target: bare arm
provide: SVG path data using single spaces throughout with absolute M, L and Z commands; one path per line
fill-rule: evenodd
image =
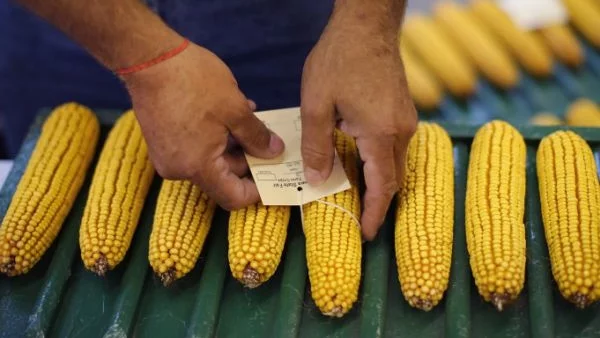
M 283 151 L 284 145 L 280 138 L 270 132 L 266 127 L 253 113 L 255 107 L 238 88 L 237 82 L 230 70 L 218 57 L 206 49 L 192 43 L 184 50 L 173 57 L 137 72 L 121 76 L 130 95 L 135 113 L 145 137 L 153 164 L 160 175 L 168 179 L 183 179 L 192 181 L 225 209 L 235 209 L 260 201 L 256 185 L 247 177 L 248 169 L 242 154 L 230 152 L 227 139 L 232 135 L 245 151 L 255 156 L 266 158 L 277 156 Z M 63 31 L 74 40 L 83 46 L 100 62 L 113 71 L 119 68 L 132 66 L 152 59 L 181 44 L 184 40 L 139 0 L 16 0 Z
M 109 69 L 114 69 L 127 66 L 148 60 L 181 43 L 182 38 L 167 25 L 139 0 L 42 0 L 16 0 L 22 5 L 54 25 L 85 48 L 97 59 Z

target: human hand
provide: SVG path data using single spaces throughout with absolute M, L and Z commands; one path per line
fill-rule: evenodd
M 332 170 L 334 154 L 333 132 L 336 125 L 343 131 L 354 137 L 362 160 L 366 190 L 363 200 L 364 206 L 361 221 L 363 236 L 368 240 L 373 240 L 383 222 L 393 196 L 398 190 L 403 178 L 405 155 L 409 140 L 416 130 L 417 113 L 409 93 L 397 45 L 397 26 L 390 22 L 390 29 L 383 21 L 372 24 L 362 15 L 340 9 L 332 18 L 320 39 L 307 58 L 303 72 L 301 103 L 302 129 L 302 153 L 307 181 L 312 184 L 320 184 L 328 178 Z
M 236 209 L 258 202 L 260 198 L 255 183 L 244 175 L 249 171 L 242 151 L 231 151 L 232 137 L 248 153 L 256 157 L 271 158 L 278 156 L 284 149 L 283 141 L 269 130 L 253 113 L 256 107 L 253 102 L 248 100 L 239 89 L 231 71 L 216 55 L 201 47 L 192 43 L 179 55 L 136 73 L 122 76 L 132 100 L 133 107 L 148 145 L 150 157 L 157 171 L 163 178 L 189 180 L 201 188 L 222 207 L 229 210 Z

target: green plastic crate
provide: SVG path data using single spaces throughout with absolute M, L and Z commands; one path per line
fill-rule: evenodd
M 297 208 L 293 211 L 285 252 L 277 272 L 269 282 L 256 289 L 246 289 L 231 277 L 227 262 L 227 213 L 221 210 L 216 213 L 213 226 L 196 267 L 190 274 L 166 289 L 153 274 L 147 259 L 148 241 L 160 180 L 156 179 L 150 191 L 131 247 L 123 263 L 103 279 L 85 270 L 81 262 L 78 244 L 78 229 L 92 172 L 92 169 L 58 238 L 43 258 L 27 275 L 14 278 L 0 277 L 0 337 L 194 337 L 531 337 L 600 337 L 600 305 L 581 311 L 561 298 L 551 275 L 541 219 L 535 164 L 535 154 L 538 142 L 544 135 L 561 128 L 517 126 L 526 139 L 528 148 L 526 213 L 527 253 L 527 284 L 517 302 L 501 313 L 480 299 L 472 280 L 465 243 L 464 214 L 465 185 L 470 143 L 477 127 L 443 124 L 453 138 L 455 165 L 455 234 L 451 280 L 443 302 L 429 312 L 416 311 L 406 303 L 400 291 L 393 247 L 393 213 L 389 215 L 377 239 L 364 245 L 363 277 L 359 300 L 347 316 L 337 319 L 321 316 L 311 299 L 306 267 L 304 241 Z M 4 214 L 38 137 L 45 114 L 41 114 L 31 128 L 5 185 L 0 193 L 0 214 Z M 600 129 L 572 128 L 589 141 L 600 163 Z M 103 138 L 117 116 L 116 112 L 99 111 Z

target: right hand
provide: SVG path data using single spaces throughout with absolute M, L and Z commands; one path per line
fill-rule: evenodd
M 253 113 L 256 107 L 240 90 L 231 71 L 215 54 L 191 42 L 179 55 L 136 73 L 122 76 L 132 100 L 133 107 L 148 145 L 150 157 L 157 171 L 163 178 L 189 180 L 197 185 L 222 207 L 228 210 L 238 209 L 257 202 L 261 199 L 255 184 L 249 177 L 244 177 L 249 171 L 242 152 L 230 152 L 228 141 L 231 136 L 250 155 L 262 158 L 273 158 L 282 153 L 284 148 L 283 141 L 266 127 Z

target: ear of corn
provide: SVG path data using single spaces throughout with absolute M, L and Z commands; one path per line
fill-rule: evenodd
M 530 123 L 534 125 L 545 126 L 555 126 L 562 125 L 563 121 L 557 116 L 553 114 L 549 113 L 539 113 L 537 114 L 531 118 Z
M 351 185 L 350 189 L 323 198 L 324 203 L 317 201 L 310 202 L 303 206 L 307 262 L 312 298 L 322 313 L 329 316 L 341 317 L 349 311 L 357 299 L 361 275 L 362 244 L 361 233 L 358 225 L 349 213 L 334 206 L 336 205 L 350 212 L 356 219 L 360 219 L 360 198 L 358 188 L 358 176 L 357 163 L 358 155 L 354 139 L 337 129 L 335 134 L 336 148 L 342 162 Z
M 449 40 L 449 38 L 434 20 L 421 14 L 414 14 L 407 17 L 402 28 L 402 35 L 401 39 L 406 42 L 409 48 L 415 52 L 432 71 L 443 84 L 454 96 L 465 97 L 469 96 L 475 92 L 476 82 L 476 73 L 473 65 L 469 63 L 464 54 L 453 45 Z
M 404 183 L 397 197 L 396 223 L 395 228 L 395 248 L 399 279 L 404 296 L 411 306 L 428 311 L 439 303 L 447 287 L 450 271 L 452 251 L 454 203 L 454 184 L 452 143 L 446 131 L 436 124 L 421 122 L 409 144 L 406 161 L 406 174 Z
M 575 28 L 594 46 L 600 48 L 600 30 L 598 21 L 600 17 L 600 7 L 588 0 L 561 0 L 567 9 L 570 17 L 570 21 Z
M 207 235 L 209 231 L 216 206 L 216 203 L 195 185 L 188 181 L 163 180 L 159 194 L 154 215 L 154 222 L 149 243 L 149 258 L 150 264 L 165 286 L 183 277 L 192 270 L 202 250 Z
M 74 103 L 67 103 L 54 108 L 44 123 L 39 137 L 23 175 L 17 186 L 16 190 L 0 227 L 0 273 L 10 276 L 15 276 L 27 273 L 39 260 L 57 237 L 83 183 L 89 166 L 93 158 L 99 135 L 100 124 L 93 112 L 84 106 Z
M 582 65 L 584 61 L 584 54 L 581 46 L 575 35 L 569 26 L 565 24 L 555 24 L 539 29 L 538 33 L 542 39 L 547 45 L 558 60 L 571 67 L 578 67 Z
M 508 49 L 526 70 L 534 75 L 541 77 L 545 77 L 550 75 L 552 71 L 552 55 L 550 51 L 537 36 L 532 32 L 528 32 L 519 28 L 501 8 L 493 0 L 477 0 L 472 2 L 471 7 L 473 13 L 479 18 L 480 22 L 489 28 L 489 29 Z
M 537 155 L 537 170 L 545 235 L 549 250 L 553 275 L 563 296 L 581 309 L 600 299 L 600 188 L 593 154 L 588 144 L 578 135 L 571 131 L 557 131 L 541 140 Z
M 417 108 L 425 110 L 432 110 L 438 107 L 442 98 L 442 91 L 441 86 L 438 81 L 429 70 L 425 66 L 403 42 L 400 42 L 400 52 L 403 62 L 409 90 Z
M 566 114 L 566 118 L 567 124 L 571 126 L 584 127 L 600 127 L 600 107 L 590 100 L 585 98 L 580 98 L 572 103 L 569 107 Z
M 479 292 L 486 301 L 490 302 L 500 311 L 509 303 L 515 300 L 522 290 L 525 276 L 526 247 L 524 221 L 525 179 L 525 170 L 526 152 L 524 140 L 517 130 L 504 121 L 492 121 L 483 126 L 476 134 L 472 144 L 468 173 L 466 197 L 466 238 L 472 272 Z
M 488 32 L 484 25 L 481 25 L 473 15 L 463 6 L 453 2 L 445 1 L 437 3 L 434 7 L 434 17 L 439 24 L 456 44 L 481 72 L 485 76 L 493 83 L 502 88 L 512 88 L 517 84 L 518 80 L 517 66 L 503 46 Z
M 79 239 L 82 259 L 86 268 L 101 276 L 118 265 L 124 257 L 128 249 L 139 219 L 146 195 L 154 175 L 154 170 L 148 156 L 147 146 L 143 138 L 140 127 L 131 109 L 119 118 L 110 132 L 100 155 L 93 177 L 81 224 Z
M 266 206 L 260 203 L 230 212 L 228 233 L 229 247 L 228 255 L 230 269 L 234 277 L 247 287 L 254 288 L 267 281 L 275 272 L 280 262 L 287 235 L 287 231 L 290 215 L 290 206 Z

